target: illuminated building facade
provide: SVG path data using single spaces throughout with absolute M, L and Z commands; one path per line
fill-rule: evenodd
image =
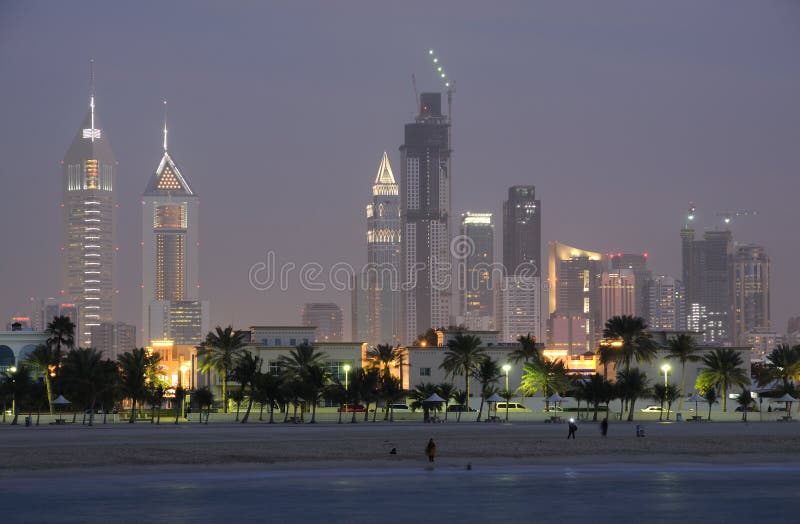
M 508 191 L 508 198 L 503 204 L 503 263 L 508 274 L 523 274 L 527 276 L 537 276 L 541 278 L 544 266 L 541 256 L 541 201 L 535 199 L 535 186 L 511 186 Z
M 343 340 L 343 313 L 340 307 L 334 303 L 307 303 L 303 305 L 302 314 L 302 326 L 315 327 L 315 331 L 314 342 L 339 342 Z
M 733 342 L 736 346 L 747 344 L 747 333 L 769 332 L 771 328 L 770 309 L 770 260 L 762 246 L 750 244 L 736 244 L 732 256 L 732 286 L 731 295 L 733 302 L 731 322 L 733 337 Z
M 548 323 L 549 340 L 548 348 L 558 351 L 564 351 L 566 355 L 575 356 L 579 356 L 586 352 L 591 350 L 590 328 L 591 324 L 590 320 L 584 315 L 579 313 L 567 314 L 555 313 L 549 316 Z
M 490 330 L 494 328 L 494 293 L 493 278 L 503 276 L 501 272 L 494 274 L 494 227 L 492 213 L 482 213 L 466 212 L 461 215 L 460 233 L 464 251 L 454 253 L 458 275 L 458 291 L 460 299 L 460 314 L 457 324 L 466 326 L 469 330 Z
M 557 315 L 570 317 L 581 316 L 588 324 L 587 329 L 589 340 L 593 341 L 601 335 L 603 325 L 598 325 L 595 311 L 598 299 L 595 290 L 596 276 L 602 273 L 606 266 L 606 258 L 600 253 L 587 251 L 557 242 L 549 242 L 548 276 L 549 284 L 549 316 Z M 568 338 L 569 334 L 549 332 L 549 341 Z
M 167 149 L 167 129 L 165 121 L 163 133 L 163 154 L 158 166 L 149 180 L 142 198 L 142 324 L 145 344 L 152 340 L 170 339 L 179 344 L 197 343 L 202 341 L 207 330 L 208 303 L 199 300 L 199 200 L 173 160 Z M 175 320 L 180 318 L 181 328 L 177 334 Z
M 643 253 L 639 254 L 633 253 L 618 253 L 609 255 L 610 264 L 612 270 L 621 270 L 623 269 L 632 271 L 635 277 L 635 300 L 634 315 L 647 319 L 648 315 L 647 287 L 649 281 L 652 277 L 652 273 L 647 267 L 648 253 Z
M 121 322 L 105 322 L 91 328 L 91 346 L 97 350 L 102 351 L 104 358 L 115 360 L 121 354 L 136 348 L 136 327 L 132 325 Z
M 689 317 L 687 322 L 690 330 L 702 332 L 702 341 L 709 344 L 727 345 L 731 343 L 730 314 L 732 305 L 731 296 L 731 257 L 733 250 L 732 232 L 725 230 L 706 231 L 702 240 L 695 239 L 695 231 L 688 226 L 681 231 L 683 268 L 683 282 L 686 288 L 686 298 Z
M 80 315 L 73 320 L 77 327 L 75 339 L 78 345 L 89 346 L 91 339 L 91 327 L 113 320 L 113 301 L 114 297 L 113 272 L 115 245 L 115 181 L 117 164 L 106 133 L 101 130 L 100 122 L 95 113 L 95 101 L 93 85 L 88 111 L 62 161 L 63 175 L 63 279 L 62 300 L 74 304 Z
M 687 327 L 687 315 L 685 290 L 681 281 L 669 276 L 658 276 L 649 280 L 647 284 L 646 297 L 648 306 L 646 319 L 649 329 L 664 330 L 685 331 Z
M 363 296 L 365 300 L 360 331 L 366 334 L 366 338 L 358 338 L 356 329 L 352 332 L 355 339 L 365 341 L 372 345 L 381 344 L 398 345 L 400 338 L 400 278 L 401 228 L 399 187 L 394 177 L 387 153 L 384 152 L 372 189 L 372 202 L 366 206 L 367 224 L 367 266 L 363 276 L 366 287 Z M 354 308 L 359 305 L 355 301 Z
M 629 269 L 619 269 L 612 271 L 605 271 L 595 276 L 595 291 L 597 298 L 595 313 L 595 323 L 598 333 L 608 319 L 617 316 L 636 316 L 636 278 L 634 272 Z
M 407 343 L 429 328 L 445 326 L 450 322 L 451 283 L 450 232 L 450 125 L 449 117 L 441 113 L 441 93 L 422 93 L 420 99 L 420 111 L 413 123 L 405 124 L 404 143 L 400 146 L 401 158 L 401 215 L 402 237 L 401 274 L 404 286 L 402 293 L 402 341 Z
M 541 302 L 539 277 L 521 276 L 504 276 L 497 287 L 495 304 L 496 308 L 496 323 L 500 338 L 500 342 L 515 342 L 521 336 L 530 335 L 540 341 L 541 320 L 540 307 Z

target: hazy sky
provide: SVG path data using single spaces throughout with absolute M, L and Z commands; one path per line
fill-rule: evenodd
M 412 120 L 415 106 L 411 75 L 415 73 L 420 91 L 440 88 L 424 51 L 433 46 L 457 84 L 454 107 L 453 212 L 489 210 L 499 214 L 508 185 L 534 184 L 543 203 L 543 237 L 601 251 L 648 251 L 654 271 L 680 276 L 680 230 L 688 201 L 696 201 L 700 226 L 719 224 L 718 212 L 752 209 L 760 212 L 733 225 L 736 240 L 764 243 L 772 260 L 773 324 L 781 332 L 789 315 L 800 314 L 800 280 L 793 276 L 800 256 L 797 234 L 800 155 L 800 1 L 593 1 L 580 2 L 199 2 L 0 2 L 0 174 L 3 184 L 0 216 L 5 238 L 0 263 L 2 324 L 16 311 L 27 312 L 28 296 L 52 296 L 60 289 L 61 173 L 59 163 L 88 107 L 88 59 L 95 57 L 97 110 L 118 160 L 118 319 L 140 325 L 140 196 L 161 155 L 162 98 L 169 99 L 170 151 L 201 200 L 201 277 L 203 297 L 212 301 L 212 322 L 237 324 L 298 323 L 302 302 L 333 300 L 344 306 L 349 334 L 349 294 L 303 291 L 294 279 L 290 291 L 256 291 L 249 285 L 248 269 L 272 249 L 280 262 L 365 263 L 365 207 L 382 152 L 387 149 L 396 172 L 404 123 Z

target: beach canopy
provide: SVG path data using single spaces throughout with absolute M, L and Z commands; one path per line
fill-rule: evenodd
M 494 394 L 487 398 L 485 402 L 500 402 L 506 400 L 504 399 L 499 394 L 495 393 Z
M 52 404 L 57 405 L 64 405 L 71 404 L 71 402 L 62 395 L 59 395 L 57 398 L 52 401 Z
M 426 398 L 424 402 L 445 402 L 445 399 L 444 399 L 434 392 L 430 397 Z
M 697 393 L 694 393 L 692 396 L 687 399 L 687 401 L 692 402 L 706 402 L 706 399 Z
M 793 402 L 798 400 L 789 394 L 788 393 L 783 396 L 777 399 L 775 399 L 775 401 L 784 402 Z
M 564 399 L 557 392 L 552 395 L 545 400 L 548 402 L 560 402 Z

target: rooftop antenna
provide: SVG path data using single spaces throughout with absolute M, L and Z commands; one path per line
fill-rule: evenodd
M 420 101 L 419 95 L 416 82 L 415 74 L 413 72 L 411 76 L 412 78 L 412 83 L 414 91 L 415 96 L 416 116 L 418 117 L 421 112 Z
M 163 100 L 164 112 L 164 117 L 163 140 L 163 146 L 164 152 L 167 152 L 167 136 L 168 132 L 167 127 L 167 100 L 165 99 Z
M 696 213 L 696 206 L 694 202 L 689 202 L 686 219 L 687 219 L 685 228 L 688 229 L 695 219 Z
M 93 143 L 96 135 L 95 130 L 94 111 L 95 107 L 94 96 L 94 75 L 93 68 L 94 60 L 92 57 L 90 60 L 90 101 L 91 123 L 91 140 Z

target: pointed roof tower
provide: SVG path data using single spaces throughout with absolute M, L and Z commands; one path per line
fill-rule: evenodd
M 395 196 L 399 194 L 399 189 L 393 174 L 386 151 L 384 151 L 383 155 L 375 180 L 373 187 L 373 196 L 384 195 Z
M 101 130 L 100 122 L 95 113 L 95 99 L 93 65 L 93 58 L 90 62 L 90 89 L 89 108 L 66 153 L 64 159 L 66 163 L 81 162 L 86 159 L 101 159 L 111 164 L 116 161 L 107 139 Z
M 195 196 L 188 183 L 181 174 L 177 166 L 167 151 L 167 136 L 168 132 L 167 125 L 166 100 L 164 100 L 163 154 L 162 158 L 156 170 L 150 179 L 144 192 L 144 196 L 160 196 L 164 195 L 173 196 Z

